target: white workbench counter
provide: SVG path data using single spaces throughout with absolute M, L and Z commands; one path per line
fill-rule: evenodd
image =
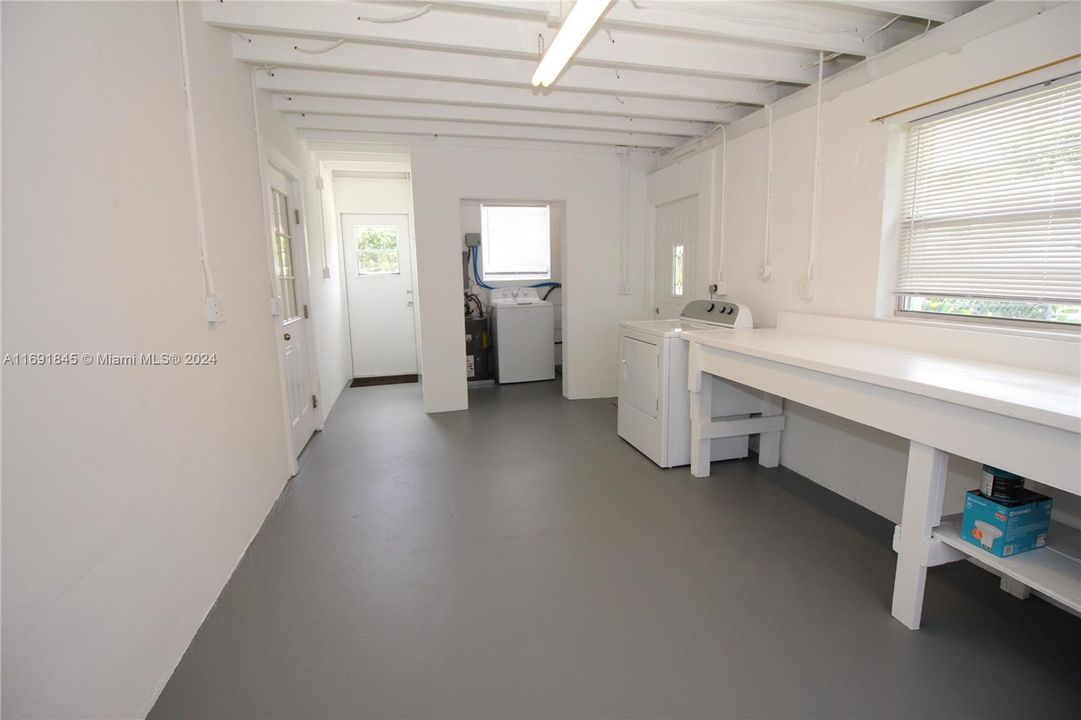
M 706 346 L 904 391 L 952 403 L 1075 432 L 1081 432 L 1081 385 L 1077 377 L 1025 369 L 1013 366 L 937 355 L 894 347 L 771 329 L 734 331 L 686 331 L 683 338 Z
M 903 514 L 895 539 L 898 558 L 892 614 L 911 629 L 919 628 L 927 567 L 972 556 L 1025 587 L 1036 588 L 1081 613 L 1081 564 L 1056 557 L 1046 548 L 1018 558 L 998 559 L 950 534 L 951 523 L 942 523 L 942 504 L 949 453 L 996 466 L 1081 496 L 1081 379 L 1076 375 L 1048 372 L 839 337 L 803 333 L 785 329 L 759 329 L 741 331 L 687 331 L 682 336 L 690 342 L 688 385 L 692 395 L 692 473 L 701 478 L 709 474 L 709 439 L 739 432 L 761 432 L 759 462 L 767 467 L 778 464 L 785 398 L 909 439 L 910 445 Z M 770 407 L 759 419 L 737 420 L 710 417 L 712 383 L 702 381 L 707 375 L 763 391 Z

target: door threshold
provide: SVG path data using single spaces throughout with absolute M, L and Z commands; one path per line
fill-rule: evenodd
M 420 380 L 418 374 L 404 374 L 400 375 L 380 376 L 354 378 L 350 383 L 350 387 L 360 387 L 384 385 L 417 383 Z

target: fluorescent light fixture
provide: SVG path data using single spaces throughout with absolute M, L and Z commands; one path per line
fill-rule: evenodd
M 532 77 L 532 86 L 549 87 L 561 73 L 614 0 L 576 0 L 551 44 L 545 52 Z

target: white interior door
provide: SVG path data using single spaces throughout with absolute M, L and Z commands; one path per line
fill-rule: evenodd
M 655 281 L 654 288 L 656 317 L 663 319 L 678 317 L 683 307 L 690 299 L 690 283 L 693 277 L 694 248 L 697 241 L 698 197 L 693 196 L 655 207 Z
M 408 214 L 394 214 L 342 213 L 341 218 L 341 233 L 346 270 L 354 377 L 364 377 L 415 374 L 417 370 L 412 261 Z
M 299 454 L 315 430 L 314 399 L 311 384 L 308 343 L 309 339 L 307 300 L 300 274 L 306 272 L 307 264 L 304 245 L 299 232 L 300 218 L 291 180 L 272 166 L 270 172 L 271 243 L 275 269 L 279 327 L 279 340 L 282 344 L 289 410 L 292 427 L 294 451 Z

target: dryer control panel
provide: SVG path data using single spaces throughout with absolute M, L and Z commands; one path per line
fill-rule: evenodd
M 706 323 L 730 329 L 748 329 L 753 327 L 753 321 L 750 308 L 741 304 L 724 301 L 704 300 L 694 300 L 686 305 L 681 314 L 682 319 L 700 323 Z

